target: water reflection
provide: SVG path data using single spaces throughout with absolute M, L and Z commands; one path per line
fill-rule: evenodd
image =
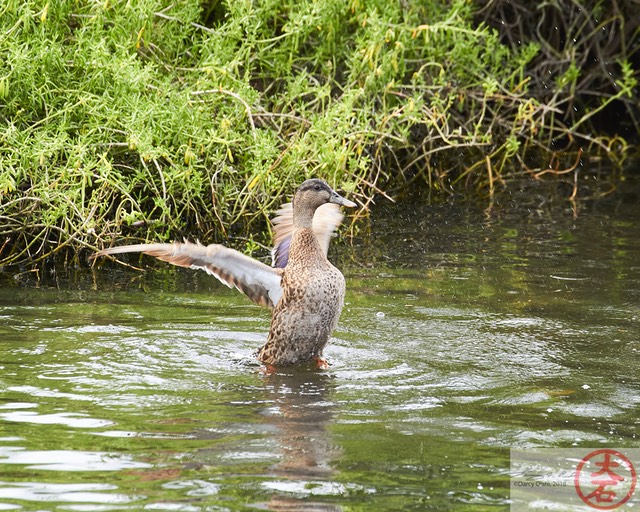
M 265 488 L 276 492 L 266 505 L 272 511 L 341 511 L 341 506 L 313 501 L 313 495 L 343 494 L 341 486 L 330 481 L 333 474 L 332 461 L 340 457 L 340 449 L 331 442 L 327 429 L 335 414 L 335 403 L 332 396 L 335 391 L 335 377 L 330 373 L 324 371 L 292 369 L 284 369 L 264 375 L 264 385 L 272 399 L 272 404 L 261 412 L 266 422 L 274 427 L 280 459 L 272 468 L 273 473 L 281 479 L 263 482 Z
M 84 504 L 91 503 L 95 505 L 79 505 L 73 509 L 71 505 L 66 505 L 68 510 L 113 510 L 112 506 L 106 509 L 104 504 L 120 505 L 129 504 L 136 499 L 122 494 L 108 492 L 118 488 L 110 484 L 94 483 L 67 483 L 61 484 L 41 482 L 24 482 L 12 483 L 0 481 L 0 499 L 18 500 L 24 502 L 48 502 L 59 502 Z M 0 503 L 0 510 L 21 510 L 23 507 Z
M 113 422 L 106 420 L 102 420 L 91 418 L 79 413 L 64 413 L 40 414 L 34 411 L 28 411 L 19 410 L 15 411 L 5 412 L 0 413 L 0 420 L 18 423 L 27 423 L 44 424 L 48 425 L 55 424 L 65 425 L 74 428 L 97 428 L 112 425 Z M 32 404 L 35 408 L 38 405 Z
M 93 452 L 74 450 L 27 450 L 20 446 L 0 446 L 0 464 L 13 464 L 22 466 L 28 470 L 73 471 L 117 471 L 125 469 L 149 467 L 149 464 L 133 460 L 131 456 L 115 453 Z

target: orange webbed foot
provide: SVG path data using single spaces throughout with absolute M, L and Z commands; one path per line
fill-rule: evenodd
M 265 375 L 271 375 L 277 373 L 277 367 L 272 365 L 263 363 L 260 367 L 259 372 Z
M 317 369 L 327 369 L 331 366 L 330 365 L 327 360 L 320 356 L 314 356 L 313 359 L 315 361 Z

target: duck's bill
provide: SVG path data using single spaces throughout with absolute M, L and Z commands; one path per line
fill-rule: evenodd
M 329 202 L 337 204 L 347 207 L 356 207 L 357 205 L 356 203 L 346 199 L 335 192 L 334 191 L 331 197 Z

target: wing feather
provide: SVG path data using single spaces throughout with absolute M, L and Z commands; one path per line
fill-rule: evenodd
M 274 228 L 274 247 L 272 251 L 272 265 L 277 268 L 284 268 L 288 261 L 290 243 L 293 230 L 293 209 L 291 203 L 285 203 L 280 207 L 272 221 Z M 325 256 L 327 255 L 331 238 L 335 236 L 334 232 L 341 224 L 344 217 L 338 205 L 333 203 L 326 203 L 317 208 L 313 221 L 313 230 L 324 252 Z
M 141 244 L 115 247 L 103 250 L 92 256 L 94 258 L 101 256 L 137 252 L 141 252 L 178 266 L 203 270 L 212 275 L 230 288 L 234 287 L 245 294 L 255 303 L 272 308 L 278 303 L 282 294 L 281 282 L 282 270 L 270 267 L 235 250 L 217 244 L 205 245 L 186 242 L 181 243 L 163 244 Z

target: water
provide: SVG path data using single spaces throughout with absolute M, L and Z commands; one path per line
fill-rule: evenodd
M 332 247 L 332 255 L 347 276 L 347 303 L 333 341 L 325 353 L 332 366 L 327 370 L 289 369 L 269 376 L 251 358 L 265 337 L 269 313 L 205 275 L 160 266 L 142 273 L 106 267 L 73 276 L 45 276 L 39 284 L 27 276 L 2 278 L 0 305 L 0 510 L 82 511 L 131 510 L 203 511 L 240 510 L 368 511 L 373 510 L 509 510 L 509 450 L 543 447 L 638 447 L 640 295 L 640 208 L 634 200 L 581 205 L 576 218 L 569 205 L 521 207 L 516 215 L 500 209 L 413 206 L 407 210 L 391 205 L 378 209 L 353 242 Z

